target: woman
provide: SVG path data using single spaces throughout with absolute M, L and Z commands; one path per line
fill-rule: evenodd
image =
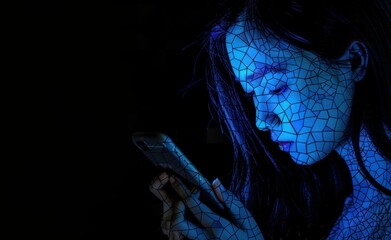
M 164 210 L 162 225 L 163 232 L 172 239 L 385 239 L 391 239 L 391 144 L 390 140 L 391 120 L 391 5 L 384 0 L 366 1 L 274 1 L 250 0 L 234 3 L 216 22 L 210 33 L 208 48 L 210 59 L 208 85 L 213 105 L 218 114 L 220 122 L 232 141 L 235 151 L 235 158 L 230 189 L 226 190 L 217 178 L 213 183 L 215 193 L 226 208 L 226 215 L 221 214 L 199 199 L 199 190 L 190 191 L 177 177 L 163 173 L 151 184 L 151 191 L 163 202 Z M 168 183 L 175 189 L 179 199 L 162 188 Z

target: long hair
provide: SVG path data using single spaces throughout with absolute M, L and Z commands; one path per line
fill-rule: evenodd
M 391 145 L 385 130 L 391 130 L 391 84 L 391 38 L 390 5 L 383 1 L 336 1 L 332 0 L 318 1 L 293 1 L 279 0 L 273 1 L 250 0 L 231 3 L 230 7 L 214 24 L 208 39 L 209 68 L 207 68 L 208 84 L 212 108 L 216 112 L 224 132 L 232 141 L 234 148 L 234 164 L 230 189 L 244 202 L 259 224 L 266 238 L 275 239 L 320 239 L 327 236 L 336 219 L 341 213 L 344 200 L 352 191 L 351 177 L 345 162 L 335 151 L 318 163 L 308 166 L 301 166 L 290 160 L 288 154 L 279 152 L 267 133 L 258 131 L 254 124 L 255 110 L 252 102 L 246 97 L 244 92 L 234 78 L 225 47 L 225 37 L 227 30 L 235 21 L 239 13 L 243 12 L 256 23 L 260 30 L 264 29 L 270 33 L 301 48 L 315 53 L 326 59 L 333 60 L 340 56 L 352 40 L 360 40 L 368 47 L 369 63 L 365 79 L 356 85 L 349 127 L 346 131 L 352 138 L 357 160 L 366 176 L 379 190 L 389 194 L 389 190 L 383 187 L 373 179 L 365 168 L 359 150 L 359 135 L 362 124 L 366 127 L 377 149 L 387 159 L 391 159 Z

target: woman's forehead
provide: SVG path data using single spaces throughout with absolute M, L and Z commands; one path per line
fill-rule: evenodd
M 301 49 L 272 33 L 272 31 L 265 29 L 260 30 L 253 21 L 246 20 L 248 21 L 241 20 L 231 25 L 226 34 L 226 44 L 227 50 L 231 53 L 230 56 L 239 60 L 240 58 L 234 56 L 248 56 L 255 61 L 261 61 L 259 62 L 269 63 L 282 61 L 286 61 L 299 58 L 317 59 L 319 56 L 309 51 Z
M 226 46 L 231 62 L 237 70 L 244 68 L 256 67 L 254 64 L 258 63 L 263 64 L 272 64 L 275 62 L 287 61 L 293 57 L 294 53 L 298 51 L 294 47 L 270 34 L 267 36 L 256 28 L 255 29 L 254 24 L 244 24 L 244 22 L 240 22 L 232 26 L 227 33 L 226 38 Z
M 233 48 L 237 48 L 252 47 L 256 49 L 268 51 L 275 50 L 294 50 L 295 47 L 280 38 L 277 37 L 269 31 L 265 29 L 265 31 L 260 31 L 254 22 L 250 21 L 238 21 L 232 25 L 228 30 L 226 36 L 226 43 L 227 45 L 231 44 Z

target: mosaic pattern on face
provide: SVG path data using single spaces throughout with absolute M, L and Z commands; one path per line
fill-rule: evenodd
M 349 70 L 340 65 L 330 63 L 313 53 L 299 49 L 271 35 L 264 36 L 254 27 L 249 26 L 243 22 L 239 22 L 231 27 L 226 37 L 226 45 L 231 65 L 237 81 L 239 81 L 243 89 L 247 94 L 252 96 L 256 112 L 256 127 L 262 131 L 270 131 L 272 140 L 278 143 L 281 150 L 288 152 L 296 163 L 307 165 L 314 163 L 322 159 L 338 146 L 343 139 L 350 115 L 354 88 L 354 83 L 349 76 Z

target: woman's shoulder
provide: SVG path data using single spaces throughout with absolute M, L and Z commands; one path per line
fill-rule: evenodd
M 367 210 L 363 212 L 366 220 L 364 226 L 367 225 L 372 231 L 371 235 L 376 239 L 386 239 L 385 237 L 391 238 L 391 197 L 382 195 L 383 197 L 380 198 L 379 201 L 373 202 L 372 203 Z
M 387 237 L 391 236 L 391 199 L 380 194 L 370 199 L 366 197 L 366 201 L 356 201 L 351 197 L 347 199 L 342 213 L 331 232 L 328 239 L 332 240 L 339 239 L 387 239 Z
M 342 213 L 331 233 L 332 239 L 361 239 L 367 237 L 371 239 L 385 239 L 385 237 L 391 236 L 391 196 L 387 195 L 373 185 L 362 171 L 355 156 L 354 149 L 351 143 L 346 145 L 343 153 L 351 172 L 353 180 L 353 193 L 351 197 L 347 199 Z M 364 128 L 360 135 L 360 147 L 362 159 L 366 169 L 373 178 L 377 182 L 387 189 L 391 189 L 391 161 L 383 156 L 371 140 L 368 133 Z

